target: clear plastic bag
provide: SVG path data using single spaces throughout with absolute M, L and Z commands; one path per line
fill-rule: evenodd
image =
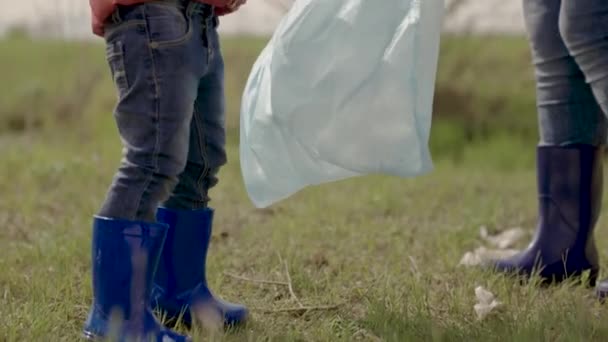
M 385 174 L 407 177 L 416 176 L 432 170 L 432 163 L 428 146 L 432 113 L 432 107 L 444 5 L 443 0 L 297 0 L 278 27 L 270 41 L 254 65 L 244 92 L 241 111 L 241 130 L 240 155 L 242 172 L 249 196 L 257 207 L 266 207 L 290 196 L 305 187 L 367 174 Z

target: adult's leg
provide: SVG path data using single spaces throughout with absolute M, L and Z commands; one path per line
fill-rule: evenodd
M 606 140 L 606 120 L 596 103 L 590 88 L 585 82 L 584 76 L 563 41 L 559 29 L 561 0 L 524 0 L 525 19 L 530 38 L 537 81 L 537 99 L 541 141 L 537 151 L 537 167 L 539 206 L 539 221 L 534 239 L 527 249 L 511 258 L 493 262 L 497 270 L 529 276 L 537 270 L 546 281 L 560 281 L 570 276 L 580 275 L 583 271 L 591 270 L 593 283 L 598 272 L 598 258 L 592 235 L 592 231 L 599 215 L 601 200 L 602 175 L 601 144 Z

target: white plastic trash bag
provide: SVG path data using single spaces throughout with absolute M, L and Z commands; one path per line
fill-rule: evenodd
M 441 26 L 444 6 L 443 0 L 297 0 L 279 25 L 271 40 L 258 58 L 249 77 L 242 100 L 240 157 L 245 184 L 250 197 L 257 207 L 265 207 L 284 199 L 307 186 L 368 174 L 385 174 L 410 177 L 431 171 L 432 163 L 428 147 Z

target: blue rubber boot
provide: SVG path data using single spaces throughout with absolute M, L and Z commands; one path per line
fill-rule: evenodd
M 168 227 L 163 224 L 153 224 L 95 217 L 93 227 L 92 254 L 93 278 L 93 304 L 83 332 L 85 338 L 89 340 L 108 339 L 121 342 L 141 341 L 172 342 L 188 342 L 189 338 L 166 329 L 156 320 L 151 310 L 150 297 L 155 269 L 162 249 Z
M 172 210 L 161 208 L 157 212 L 157 221 L 167 223 L 170 227 L 155 279 L 155 286 L 153 292 L 153 299 L 157 309 L 166 315 L 170 321 L 179 319 L 187 326 L 191 326 L 193 318 L 204 324 L 235 326 L 245 321 L 248 315 L 248 311 L 244 306 L 228 303 L 216 297 L 208 288 L 206 277 L 206 258 L 211 236 L 214 211 L 209 208 L 197 210 Z
M 584 271 L 590 271 L 589 281 L 591 286 L 595 286 L 599 270 L 598 255 L 593 236 L 593 230 L 599 216 L 601 206 L 603 174 L 602 148 L 588 145 L 574 145 L 565 147 L 553 146 L 542 146 L 537 149 L 537 169 L 539 201 L 539 219 L 535 237 L 527 249 L 511 258 L 495 261 L 493 265 L 497 270 L 529 277 L 532 273 L 539 274 L 544 283 L 560 282 L 570 277 L 580 276 Z

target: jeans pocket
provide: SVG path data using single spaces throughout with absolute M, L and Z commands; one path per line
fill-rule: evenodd
M 127 77 L 124 60 L 124 48 L 121 40 L 115 40 L 113 41 L 108 41 L 106 47 L 106 58 L 109 65 L 114 82 L 118 92 L 119 97 L 121 97 L 127 92 L 129 87 L 129 83 Z
M 150 42 L 154 47 L 166 47 L 179 45 L 187 41 L 192 33 L 192 29 L 190 19 L 186 14 L 185 10 L 170 4 L 156 3 L 151 2 L 144 5 L 145 11 L 145 19 L 147 23 Z

